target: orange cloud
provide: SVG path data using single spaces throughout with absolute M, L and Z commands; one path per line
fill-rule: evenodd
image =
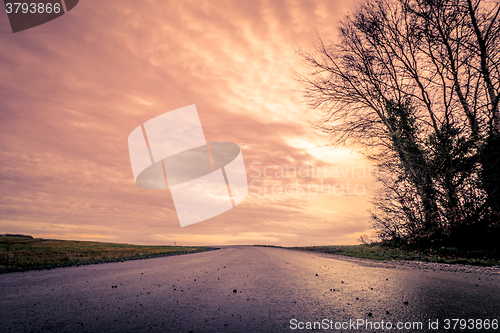
M 334 154 L 322 161 L 323 150 L 314 147 L 328 142 L 310 127 L 308 121 L 314 118 L 301 102 L 300 85 L 294 78 L 293 70 L 302 71 L 303 62 L 295 51 L 300 48 L 312 49 L 317 33 L 328 40 L 335 37 L 335 24 L 352 4 L 329 1 L 159 1 L 82 2 L 69 13 L 56 20 L 25 32 L 0 34 L 0 106 L 0 181 L 2 194 L 0 198 L 0 229 L 4 232 L 26 233 L 61 238 L 66 236 L 143 244 L 179 239 L 186 244 L 250 244 L 268 242 L 281 245 L 302 245 L 343 243 L 369 228 L 369 195 L 357 196 L 250 196 L 235 209 L 205 222 L 181 229 L 168 191 L 149 191 L 137 187 L 133 180 L 127 145 L 128 134 L 138 125 L 160 114 L 187 105 L 196 104 L 207 140 L 233 142 L 241 145 L 248 175 L 253 161 L 263 165 L 301 166 L 312 160 L 322 164 L 350 163 L 349 159 L 337 162 Z M 11 32 L 7 22 L 0 21 L 0 32 Z M 362 179 L 363 186 L 370 187 L 373 180 Z M 275 183 L 285 184 L 283 179 L 273 179 Z

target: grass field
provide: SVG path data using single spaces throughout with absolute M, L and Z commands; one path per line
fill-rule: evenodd
M 37 238 L 4 236 L 0 236 L 0 273 L 4 272 L 75 265 L 80 264 L 104 262 L 138 258 L 145 258 L 150 257 L 197 252 L 210 250 L 213 248 L 201 247 L 167 246 L 143 246 L 137 245 L 83 241 L 57 240 Z
M 471 252 L 464 252 L 451 248 L 444 248 L 430 252 L 422 253 L 414 251 L 405 251 L 401 249 L 387 247 L 379 244 L 372 244 L 370 245 L 364 244 L 362 245 L 326 246 L 300 247 L 294 247 L 290 249 L 295 249 L 313 251 L 342 255 L 346 256 L 379 260 L 391 260 L 400 261 L 404 260 L 413 261 L 434 262 L 452 264 L 463 264 L 483 266 L 494 266 L 499 265 L 500 259 L 497 253 Z
M 444 248 L 437 250 L 424 252 L 408 251 L 376 244 L 351 245 L 294 247 L 285 247 L 289 249 L 303 250 L 327 253 L 352 257 L 363 258 L 376 260 L 413 261 L 432 262 L 452 264 L 463 264 L 481 266 L 496 266 L 500 264 L 500 254 L 497 252 L 467 252 L 459 251 L 453 248 Z M 256 246 L 281 247 L 272 245 L 258 245 Z

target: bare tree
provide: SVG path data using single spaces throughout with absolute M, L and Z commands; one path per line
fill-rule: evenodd
M 486 232 L 499 232 L 498 219 L 500 193 L 500 120 L 499 107 L 500 91 L 499 50 L 500 26 L 499 21 L 500 3 L 477 0 L 372 0 L 362 4 L 352 16 L 347 16 L 340 26 L 340 43 L 327 45 L 320 39 L 315 54 L 300 52 L 312 69 L 312 73 L 300 77 L 306 84 L 305 95 L 311 108 L 323 110 L 324 118 L 318 127 L 330 135 L 334 145 L 355 144 L 381 167 L 382 194 L 375 200 L 374 222 L 381 238 L 402 240 L 414 244 L 430 246 L 447 242 L 461 242 L 464 235 L 479 237 Z

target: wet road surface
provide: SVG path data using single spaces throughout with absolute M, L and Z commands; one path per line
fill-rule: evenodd
M 407 266 L 388 262 L 374 262 L 317 253 L 265 247 L 234 246 L 208 252 L 132 261 L 6 274 L 0 275 L 0 311 L 2 332 L 219 332 L 305 332 L 309 322 L 321 322 L 323 332 L 395 332 L 397 323 L 418 326 L 400 332 L 452 332 L 444 329 L 446 318 L 471 319 L 500 319 L 500 277 L 498 273 L 442 271 L 438 269 Z M 437 330 L 428 329 L 429 321 L 440 323 Z M 376 328 L 383 321 L 386 329 Z M 387 322 L 391 322 L 392 330 L 387 329 Z M 496 331 L 483 329 L 466 331 Z

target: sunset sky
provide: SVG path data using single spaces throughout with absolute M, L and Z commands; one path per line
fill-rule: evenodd
M 308 71 L 296 50 L 313 51 L 318 35 L 327 42 L 336 39 L 338 22 L 356 5 L 345 1 L 242 1 L 82 0 L 71 12 L 43 25 L 13 34 L 5 11 L 0 17 L 0 233 L 20 233 L 47 238 L 120 242 L 139 244 L 215 245 L 232 244 L 273 244 L 287 246 L 338 244 L 355 244 L 360 235 L 370 233 L 369 209 L 375 182 L 366 162 L 348 148 L 333 149 L 326 146 L 329 141 L 309 124 L 318 120 L 319 113 L 309 112 L 301 93 L 303 87 L 294 72 L 304 73 Z M 137 126 L 154 117 L 191 104 L 196 105 L 206 140 L 234 142 L 241 147 L 249 185 L 249 196 L 235 208 L 214 218 L 181 228 L 169 191 L 142 189 L 134 183 L 127 143 L 128 136 Z M 350 191 L 314 195 L 321 183 L 351 185 Z M 303 191 L 275 194 L 289 184 L 302 186 Z M 286 170 L 300 169 L 302 174 L 286 174 Z M 317 177 L 317 166 L 328 172 Z

